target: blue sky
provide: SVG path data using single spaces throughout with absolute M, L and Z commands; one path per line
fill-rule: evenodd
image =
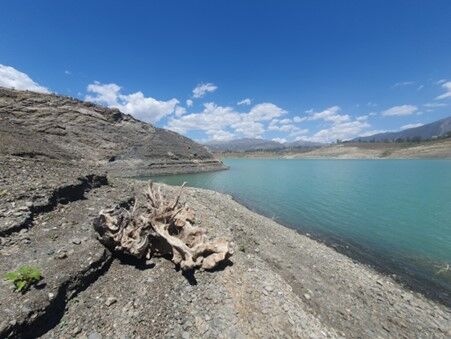
M 451 1 L 430 1 L 214 1 L 17 1 L 3 2 L 0 20 L 0 85 L 54 92 L 77 97 L 116 107 L 139 118 L 174 130 L 201 141 L 245 137 L 257 137 L 291 141 L 297 139 L 331 141 L 427 123 L 451 115 Z

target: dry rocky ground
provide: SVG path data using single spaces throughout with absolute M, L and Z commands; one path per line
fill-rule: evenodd
M 219 157 L 273 158 L 302 159 L 451 159 L 451 139 L 446 139 L 431 141 L 426 141 L 419 143 L 385 143 L 381 142 L 373 143 L 348 143 L 312 148 L 301 148 L 297 150 L 269 151 L 234 152 L 218 153 Z
M 142 186 L 143 182 L 106 176 L 100 169 L 55 161 L 5 156 L 0 158 L 0 269 L 1 275 L 27 263 L 41 269 L 44 278 L 37 286 L 22 294 L 13 291 L 12 284 L 5 281 L 0 282 L 0 337 L 89 338 L 159 338 L 165 337 L 188 338 L 323 338 L 327 337 L 422 338 L 446 338 L 451 336 L 451 310 L 403 287 L 390 278 L 354 261 L 326 246 L 250 211 L 236 202 L 229 196 L 206 190 L 187 188 L 183 197 L 196 212 L 197 223 L 208 229 L 209 236 L 228 236 L 235 244 L 235 253 L 225 265 L 212 272 L 201 271 L 185 276 L 166 258 L 153 258 L 147 263 L 111 254 L 97 241 L 92 226 L 93 219 L 102 208 L 130 200 Z M 163 191 L 170 196 L 176 195 L 176 188 L 165 186 Z

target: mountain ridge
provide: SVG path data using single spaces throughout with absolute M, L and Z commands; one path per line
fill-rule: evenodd
M 390 132 L 380 133 L 368 136 L 362 137 L 358 137 L 351 140 L 354 141 L 362 141 L 367 142 L 376 141 L 374 142 L 383 141 L 407 141 L 416 139 L 421 140 L 425 140 L 442 137 L 446 136 L 451 130 L 451 116 L 420 126 L 402 130 L 397 132 Z

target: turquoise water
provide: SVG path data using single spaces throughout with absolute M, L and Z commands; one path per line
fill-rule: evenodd
M 209 173 L 158 177 L 157 181 L 178 185 L 185 181 L 191 186 L 211 189 L 232 194 L 236 199 L 252 209 L 273 218 L 277 221 L 311 235 L 337 247 L 340 251 L 348 253 L 387 271 L 407 279 L 430 290 L 441 290 L 442 295 L 451 292 L 451 272 L 440 269 L 451 263 L 451 160 L 330 160 L 226 159 L 225 163 L 231 170 Z

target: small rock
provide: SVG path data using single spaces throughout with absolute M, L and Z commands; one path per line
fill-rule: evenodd
M 306 300 L 310 300 L 311 298 L 310 294 L 306 293 L 305 292 L 304 297 Z
M 266 287 L 265 285 L 265 290 L 269 292 L 272 292 L 273 291 L 273 287 L 269 285 L 267 285 Z
M 185 331 L 184 331 L 181 336 L 182 336 L 183 339 L 189 339 L 190 337 L 189 333 Z
M 59 259 L 63 259 L 67 258 L 67 256 L 66 252 L 62 252 L 58 254 L 57 258 Z
M 48 298 L 49 300 L 53 300 L 55 295 L 53 294 L 55 293 L 50 293 L 52 292 L 48 293 Z
M 71 334 L 74 336 L 75 336 L 81 332 L 81 328 L 77 327 L 75 327 L 72 332 Z
M 102 339 L 102 337 L 99 333 L 95 332 L 91 332 L 88 336 L 88 339 Z
M 117 299 L 113 297 L 109 297 L 109 299 L 108 297 L 105 303 L 106 306 L 110 306 L 118 301 L 117 300 Z
M 77 245 L 81 244 L 81 240 L 78 238 L 74 238 L 73 240 L 72 238 L 72 243 Z
M 5 319 L 2 323 L 1 321 L 0 328 L 0 333 L 4 332 L 6 329 L 8 325 L 8 323 Z

